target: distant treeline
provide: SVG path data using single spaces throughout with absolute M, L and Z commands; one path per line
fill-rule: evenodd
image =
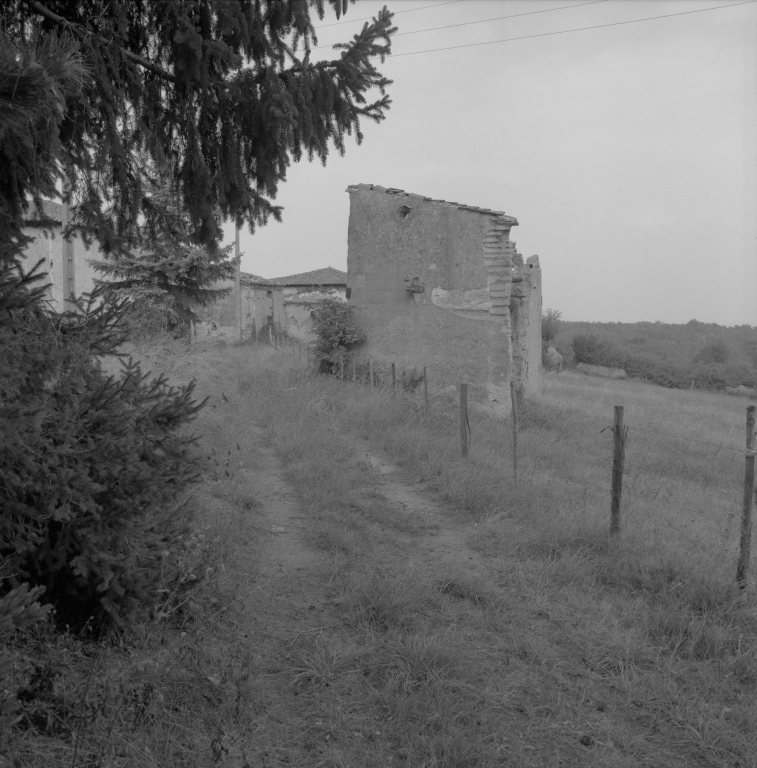
M 618 323 L 602 323 L 562 321 L 553 344 L 563 356 L 565 364 L 574 365 L 581 362 L 623 368 L 629 376 L 642 378 L 662 386 L 673 388 L 690 388 L 693 380 L 695 388 L 715 390 L 738 386 L 757 387 L 757 327 L 746 325 L 731 327 L 692 320 L 685 324 L 669 324 L 658 322 Z

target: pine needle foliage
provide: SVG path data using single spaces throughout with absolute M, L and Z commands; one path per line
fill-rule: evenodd
M 106 276 L 102 286 L 110 295 L 136 302 L 137 307 L 150 306 L 151 310 L 161 310 L 170 321 L 167 325 L 187 330 L 190 322 L 195 316 L 191 307 L 205 306 L 225 296 L 231 290 L 213 286 L 234 276 L 235 264 L 230 255 L 232 246 L 213 248 L 195 244 L 191 241 L 187 217 L 179 207 L 176 193 L 169 181 L 156 175 L 147 203 L 145 224 L 140 227 L 141 248 L 120 253 L 118 257 L 94 262 L 95 268 Z
M 12 386 L 0 388 L 0 485 L 4 508 L 0 521 L 0 554 L 5 588 L 30 584 L 45 587 L 44 599 L 56 607 L 56 622 L 77 628 L 88 621 L 96 628 L 123 625 L 147 616 L 157 597 L 160 551 L 170 544 L 170 533 L 175 522 L 163 513 L 199 472 L 192 448 L 193 438 L 178 431 L 202 407 L 192 400 L 193 387 L 173 388 L 162 378 L 152 379 L 132 361 L 126 361 L 119 377 L 105 377 L 93 351 L 112 351 L 103 339 L 119 322 L 120 307 L 83 305 L 76 317 L 21 313 L 14 326 L 26 341 L 6 348 L 12 366 L 26 374 Z
M 272 202 L 292 160 L 308 157 L 325 163 L 331 146 L 344 153 L 346 135 L 362 142 L 361 120 L 382 121 L 391 102 L 385 90 L 391 82 L 374 66 L 391 52 L 392 14 L 385 8 L 350 41 L 335 46 L 338 58 L 311 63 L 310 51 L 318 43 L 312 16 L 322 19 L 328 4 L 341 16 L 349 4 L 344 0 L 180 0 L 176 2 L 76 0 L 9 0 L 2 12 L 2 26 L 13 43 L 20 46 L 34 29 L 44 41 L 64 31 L 77 40 L 92 78 L 85 91 L 67 102 L 60 133 L 67 184 L 78 207 L 78 225 L 85 234 L 96 236 L 107 251 L 123 249 L 137 236 L 139 218 L 146 208 L 142 159 L 145 153 L 159 166 L 170 165 L 183 207 L 188 213 L 193 242 L 213 246 L 220 240 L 222 220 L 232 219 L 251 228 L 281 217 L 281 209 Z
M 7 636 L 44 616 L 37 599 L 54 608 L 57 623 L 74 627 L 88 623 L 96 632 L 127 626 L 147 615 L 155 603 L 162 564 L 155 551 L 169 546 L 177 521 L 171 511 L 198 471 L 192 438 L 181 431 L 201 406 L 193 401 L 193 385 L 173 389 L 164 379 L 152 379 L 129 360 L 118 377 L 105 377 L 98 357 L 117 354 L 125 335 L 122 321 L 125 302 L 104 302 L 96 295 L 80 301 L 76 311 L 60 314 L 50 311 L 43 301 L 45 280 L 38 267 L 25 274 L 21 257 L 30 239 L 22 233 L 23 215 L 29 200 L 51 193 L 60 174 L 58 158 L 66 152 L 61 138 L 68 108 L 86 90 L 89 76 L 77 42 L 64 36 L 56 40 L 35 37 L 25 46 L 13 46 L 5 39 L 0 47 L 0 164 L 9 172 L 3 179 L 0 224 L 0 636 L 0 647 L 4 647 Z M 0 701 L 0 719 L 8 713 L 7 703 Z

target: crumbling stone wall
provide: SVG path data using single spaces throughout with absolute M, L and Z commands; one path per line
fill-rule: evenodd
M 348 237 L 348 291 L 357 316 L 369 338 L 363 354 L 407 368 L 427 366 L 437 385 L 467 381 L 474 394 L 509 403 L 509 380 L 514 377 L 520 397 L 538 393 L 541 364 L 541 279 L 538 258 L 533 256 L 525 265 L 510 239 L 511 228 L 519 223 L 502 212 L 457 204 L 370 185 L 349 186 L 351 208 Z
M 516 392 L 520 400 L 527 394 L 539 394 L 542 366 L 541 343 L 541 273 L 538 256 L 532 256 L 524 263 L 523 257 L 515 248 L 516 243 L 511 243 L 513 255 L 512 286 L 509 305 L 511 320 L 513 367 L 513 379 L 516 384 Z
M 241 332 L 242 340 L 248 339 L 270 324 L 279 329 L 286 329 L 286 319 L 282 287 L 258 278 L 242 273 L 239 300 L 241 304 Z M 235 341 L 236 302 L 237 298 L 233 279 L 217 282 L 215 289 L 227 289 L 226 295 L 205 307 L 192 307 L 198 319 L 194 324 L 193 334 L 196 339 L 209 338 L 231 342 Z

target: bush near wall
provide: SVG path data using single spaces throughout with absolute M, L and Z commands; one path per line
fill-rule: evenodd
M 354 308 L 350 305 L 338 299 L 332 298 L 326 298 L 317 302 L 311 313 L 313 332 L 316 336 L 315 350 L 320 371 L 332 373 L 336 371 L 341 360 L 345 357 L 348 350 L 366 340 L 365 334 L 355 323 L 353 314 Z

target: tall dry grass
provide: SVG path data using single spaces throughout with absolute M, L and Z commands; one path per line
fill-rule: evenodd
M 389 389 L 376 390 L 330 380 L 311 384 L 310 396 L 316 398 L 337 424 L 355 431 L 380 450 L 402 462 L 415 478 L 440 493 L 463 513 L 481 519 L 505 515 L 524 520 L 553 536 L 603 537 L 609 526 L 613 405 L 623 405 L 628 429 L 622 515 L 625 542 L 687 566 L 710 578 L 726 583 L 735 573 L 743 483 L 745 402 L 715 394 L 664 389 L 636 381 L 610 382 L 569 373 L 545 376 L 543 393 L 521 416 L 519 451 L 520 483 L 513 483 L 511 422 L 473 404 L 471 412 L 471 447 L 468 459 L 460 457 L 457 401 L 454 392 L 432 393 L 430 415 L 426 418 L 421 395 L 394 397 Z
M 431 391 L 430 415 L 419 397 L 307 375 L 288 357 L 237 348 L 227 358 L 250 410 L 267 428 L 310 512 L 313 543 L 333 559 L 334 579 L 348 608 L 346 637 L 325 637 L 291 669 L 293 684 L 311 691 L 315 718 L 349 695 L 354 717 L 334 723 L 334 735 L 361 723 L 379 700 L 389 722 L 375 746 L 383 760 L 390 754 L 428 765 L 753 765 L 757 747 L 757 626 L 753 600 L 745 605 L 734 602 L 735 524 L 741 486 L 744 403 L 709 394 L 664 390 L 637 382 L 608 382 L 567 375 L 547 377 L 542 397 L 528 404 L 519 438 L 521 478 L 517 486 L 512 479 L 510 422 L 481 407 L 471 408 L 472 446 L 468 459 L 460 455 L 456 393 Z M 371 480 L 356 453 L 353 435 L 367 441 L 372 450 L 401 467 L 404 478 L 445 499 L 458 522 L 471 524 L 469 542 L 488 562 L 490 578 L 483 584 L 469 573 L 416 573 L 395 565 L 387 572 L 386 555 L 408 530 L 379 503 L 365 504 Z M 622 537 L 609 539 L 612 405 L 625 405 L 629 434 Z M 364 753 L 344 747 L 331 753 L 329 765 L 374 764 Z
M 757 631 L 753 604 L 735 605 L 731 588 L 741 479 L 744 403 L 709 394 L 663 390 L 636 382 L 607 382 L 568 375 L 546 376 L 543 396 L 528 405 L 519 435 L 521 479 L 512 481 L 510 421 L 474 404 L 471 411 L 472 447 L 467 460 L 460 455 L 456 393 L 433 390 L 428 417 L 421 397 L 308 375 L 297 359 L 267 347 L 189 347 L 165 342 L 136 350 L 147 366 L 180 381 L 197 378 L 199 394 L 213 398 L 196 424 L 210 463 L 184 556 L 188 578 L 215 569 L 199 590 L 192 587 L 137 638 L 113 648 L 84 648 L 72 639 L 38 638 L 37 679 L 51 688 L 28 712 L 27 738 L 14 749 L 20 764 L 144 766 L 274 764 L 340 766 L 424 765 L 428 768 L 546 765 L 599 766 L 752 766 L 757 749 Z M 230 609 L 239 575 L 255 573 L 257 499 L 226 459 L 253 449 L 244 424 L 263 424 L 301 498 L 311 543 L 329 563 L 324 590 L 341 620 L 339 632 L 291 627 L 292 644 L 270 676 L 252 680 L 248 644 Z M 445 523 L 397 511 L 379 492 L 374 472 L 356 452 L 356 437 L 400 468 L 403 479 L 444 500 L 487 567 L 483 575 L 461 563 L 417 566 L 413 547 Z M 608 539 L 612 406 L 620 404 L 629 427 L 622 537 Z M 233 413 L 212 407 L 224 394 L 233 400 Z M 282 681 L 281 694 L 269 695 L 274 680 Z

